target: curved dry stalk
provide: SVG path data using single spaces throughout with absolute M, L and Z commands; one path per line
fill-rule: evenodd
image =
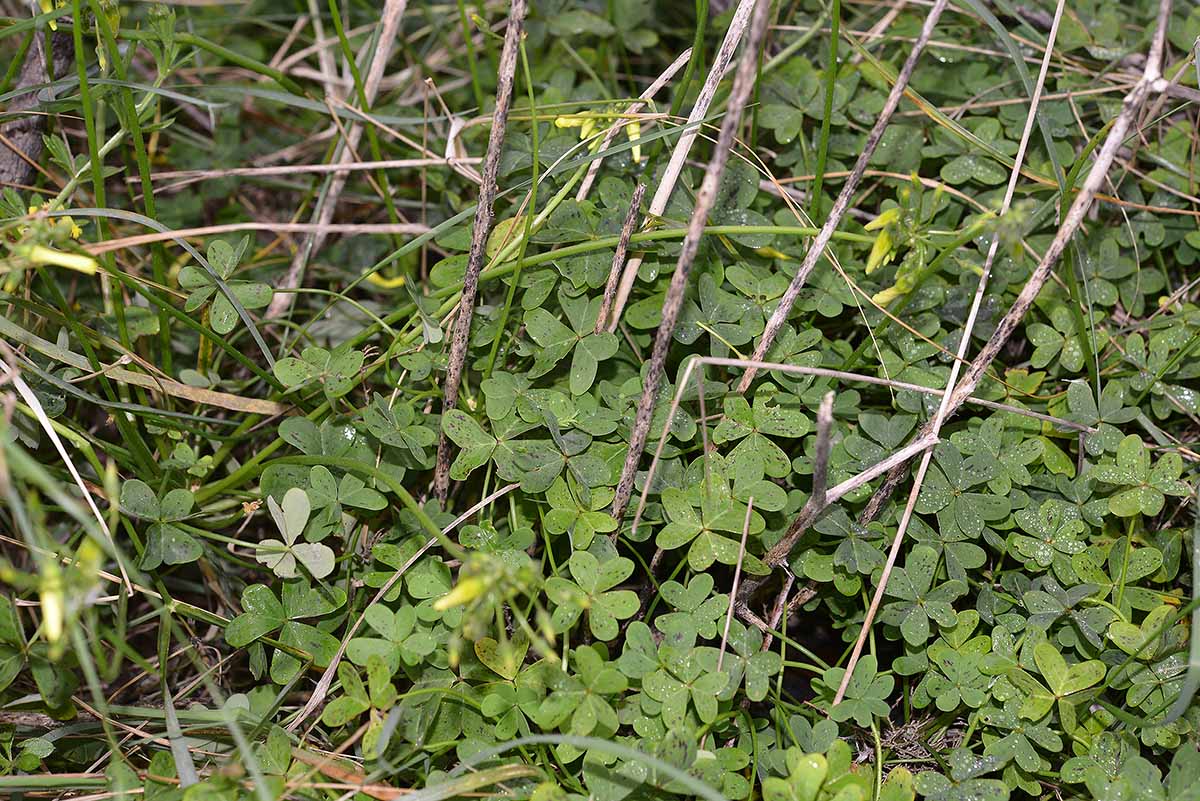
M 482 173 L 482 182 L 474 221 L 463 286 L 452 336 L 447 374 L 443 387 L 443 413 L 455 407 L 466 358 L 470 326 L 472 321 L 479 276 L 483 266 L 487 238 L 491 228 L 499 167 L 516 68 L 518 46 L 527 9 L 527 0 L 512 0 L 500 61 L 493 123 Z M 445 501 L 448 489 L 450 461 L 449 442 L 443 430 L 439 435 L 434 481 L 434 495 L 440 501 Z
M 332 233 L 347 234 L 393 234 L 416 235 L 427 233 L 430 229 L 427 225 L 416 223 L 331 223 L 239 222 L 175 230 L 169 230 L 131 236 L 89 244 L 83 247 L 89 254 L 96 255 L 116 250 L 148 244 L 194 237 L 242 231 L 262 231 L 280 234 L 293 233 L 305 233 L 322 236 Z
M 407 0 L 386 0 L 382 13 L 379 35 L 363 86 L 366 103 L 369 107 L 374 102 L 406 8 Z M 288 290 L 299 287 L 309 259 L 325 243 L 326 231 L 320 230 L 308 235 L 297 250 L 286 274 L 279 285 L 279 289 Z M 320 227 L 331 223 L 340 197 L 349 177 L 349 172 L 335 172 L 326 190 L 318 200 L 312 222 Z M 352 122 L 338 150 L 336 160 L 340 165 L 351 164 L 357 160 L 356 152 L 364 130 L 360 123 Z M 276 293 L 264 315 L 266 319 L 273 319 L 287 312 L 294 300 L 294 293 L 285 291 Z M 369 48 L 373 42 L 369 39 L 364 48 Z M 365 51 L 360 58 L 365 58 Z
M 826 249 L 842 219 L 891 118 L 898 106 L 919 58 L 932 35 L 933 30 L 947 4 L 947 0 L 935 0 L 927 15 L 919 36 L 901 70 L 850 174 L 847 178 L 824 224 L 810 246 L 802 263 L 768 322 L 752 357 L 756 361 L 763 360 L 787 318 L 809 276 Z M 738 393 L 745 393 L 755 377 L 756 369 L 751 367 L 743 375 L 737 387 Z
M 923 455 L 915 474 L 910 493 L 891 544 L 886 562 L 840 684 L 833 700 L 835 706 L 844 696 L 885 592 L 933 455 L 933 450 L 927 450 Z M 958 375 L 970 341 L 1000 241 L 999 233 L 994 233 L 985 260 L 982 273 L 960 339 L 957 356 L 951 368 L 946 391 L 934 417 L 924 428 L 927 433 L 937 436 L 951 411 Z M 1058 0 L 1055 14 L 1037 81 L 1030 102 L 1025 124 L 1000 211 L 1000 218 L 1009 211 L 1036 116 L 1065 2 Z M 1095 166 L 1088 178 L 1088 184 L 1092 183 Z M 1087 207 L 1081 207 L 1079 219 Z M 1074 213 L 1078 202 L 1070 207 Z M 1070 235 L 1062 240 L 1064 247 Z M 1047 257 L 1055 247 L 1053 243 Z
M 286 727 L 287 731 L 295 731 L 313 712 L 324 700 L 335 676 L 337 667 L 344 655 L 349 643 L 365 618 L 365 612 L 359 615 L 342 639 L 337 651 L 314 688 L 308 701 L 291 723 Z M 415 563 L 432 547 L 438 542 L 438 538 L 432 536 L 397 570 L 377 592 L 367 607 L 380 601 Z M 442 530 L 443 537 L 472 516 L 496 500 L 519 487 L 519 483 L 512 483 L 494 491 L 457 517 Z
M 744 0 L 743 4 L 755 3 L 748 39 L 732 85 L 727 112 L 723 120 L 715 149 L 700 187 L 672 279 L 663 305 L 661 321 L 657 331 L 631 436 L 629 449 L 611 508 L 612 515 L 618 522 L 622 519 L 630 499 L 638 464 L 645 446 L 666 358 L 683 301 L 688 279 L 697 254 L 709 213 L 714 205 L 721 179 L 730 154 L 743 111 L 755 84 L 759 50 L 765 36 L 771 3 L 767 0 Z M 620 292 L 613 314 L 613 325 L 620 316 Z
M 700 123 L 706 116 L 712 100 L 748 24 L 756 0 L 740 0 L 721 45 L 714 58 L 713 65 L 698 95 L 679 140 L 676 144 L 647 212 L 647 219 L 661 217 L 675 188 L 693 143 L 699 132 Z M 626 304 L 642 260 L 636 256 L 625 265 L 617 291 L 609 331 L 614 331 Z

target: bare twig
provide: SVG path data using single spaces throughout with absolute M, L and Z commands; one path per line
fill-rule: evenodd
M 1125 97 L 1120 114 L 1114 119 L 1106 139 L 1097 154 L 1088 175 L 1065 216 L 1057 234 L 1015 301 L 951 395 L 945 417 L 951 417 L 976 389 L 990 364 L 1006 343 L 1050 276 L 1054 266 L 1081 224 L 1096 195 L 1106 179 L 1108 170 L 1127 136 L 1139 109 L 1149 94 L 1165 86 L 1160 73 L 1171 0 L 1162 0 L 1157 30 L 1143 76 Z M 886 480 L 870 499 L 861 516 L 862 521 L 874 520 L 904 477 L 906 466 L 900 465 L 888 475 Z M 923 431 L 933 430 L 930 422 Z
M 898 106 L 919 58 L 930 38 L 936 24 L 947 4 L 947 0 L 936 0 L 927 15 L 919 36 L 901 70 L 850 174 L 847 178 L 824 224 L 810 246 L 803 261 L 766 325 L 752 358 L 759 361 L 763 360 L 787 318 L 810 274 L 823 254 L 846 211 L 891 118 Z M 743 375 L 737 387 L 739 393 L 745 393 L 755 377 L 756 369 L 750 368 Z
M 648 220 L 660 217 L 665 211 L 695 139 L 699 133 L 699 125 L 706 116 L 712 100 L 748 24 L 756 0 L 741 0 L 731 20 L 723 41 L 714 58 L 713 65 L 698 94 L 696 102 L 685 124 L 684 130 L 675 146 L 649 207 L 647 215 Z M 635 255 L 626 265 L 619 284 L 608 331 L 614 331 L 626 304 L 642 260 Z
M 930 449 L 924 453 L 915 475 L 910 494 L 892 542 L 882 573 L 846 667 L 845 674 L 832 702 L 836 705 L 842 700 L 868 636 L 899 554 L 900 547 L 913 514 L 933 453 Z M 966 319 L 958 348 L 957 358 L 952 365 L 946 391 L 933 419 L 925 428 L 936 437 L 950 412 L 959 371 L 966 355 L 1000 241 L 999 232 L 994 232 L 974 298 Z M 1000 211 L 1001 217 L 1008 212 L 1020 175 L 1021 168 L 1041 97 L 1065 0 L 1058 0 L 1056 11 L 1038 78 L 1030 103 L 1025 125 Z M 1088 183 L 1093 179 L 1090 173 Z M 1070 238 L 1069 233 L 1063 244 Z
M 455 408 L 466 357 L 467 347 L 479 277 L 485 257 L 485 248 L 493 217 L 493 206 L 497 189 L 497 177 L 514 81 L 519 43 L 527 7 L 527 0 L 512 0 L 509 17 L 499 64 L 498 81 L 493 122 L 483 168 L 479 200 L 477 204 L 463 285 L 452 337 L 447 374 L 443 387 L 443 412 Z M 440 432 L 434 480 L 434 495 L 441 501 L 445 500 L 448 488 L 450 460 L 449 442 L 445 433 Z
M 598 314 L 595 326 L 595 333 L 600 333 L 605 330 L 607 318 L 612 306 L 621 272 L 628 249 L 629 241 L 637 221 L 639 208 L 646 188 L 644 184 L 638 183 L 634 190 L 632 197 L 613 258 L 609 276 L 606 285 L 601 306 Z
M 827 495 L 828 475 L 828 464 L 832 441 L 832 425 L 833 419 L 832 410 L 834 394 L 831 390 L 823 398 L 817 414 L 816 443 L 813 462 L 813 480 L 811 496 L 809 502 L 818 505 L 825 504 Z
M 822 510 L 828 507 L 828 463 L 832 444 L 833 404 L 834 394 L 831 390 L 823 398 L 818 411 L 816 441 L 813 460 L 813 476 L 812 493 L 797 519 L 804 518 L 807 512 L 815 519 L 816 514 L 808 511 L 812 509 Z M 772 628 L 777 627 L 785 607 L 787 596 L 794 584 L 794 577 L 789 570 L 785 583 L 778 596 L 769 623 Z M 786 546 L 782 549 L 777 546 L 775 550 L 782 550 L 785 558 L 795 540 L 803 533 L 804 527 L 798 527 L 793 524 L 785 535 Z M 736 601 L 742 598 L 736 591 L 730 597 Z M 737 605 L 731 602 L 731 610 Z M 760 579 L 754 586 L 762 584 Z M 753 592 L 753 587 L 747 595 Z
M 368 107 L 375 101 L 386 64 L 390 56 L 408 0 L 385 0 L 378 38 L 363 87 L 363 93 Z M 297 250 L 279 288 L 287 291 L 299 286 L 309 259 L 325 243 L 326 235 L 323 230 L 308 235 Z M 326 226 L 332 221 L 338 201 L 349 178 L 349 172 L 336 172 L 332 176 L 326 189 L 318 200 L 312 221 L 319 226 Z M 352 122 L 338 150 L 336 161 L 342 165 L 353 163 L 364 129 L 358 122 Z M 290 309 L 295 293 L 284 291 L 276 293 L 265 314 L 267 320 L 278 317 Z M 372 39 L 364 47 L 371 47 Z
M 758 0 L 750 26 L 749 36 L 731 88 L 727 112 L 722 122 L 717 142 L 699 191 L 673 276 L 663 305 L 661 322 L 657 331 L 625 462 L 612 505 L 612 514 L 618 521 L 622 519 L 630 498 L 639 461 L 645 446 L 665 362 L 683 300 L 690 272 L 697 254 L 709 213 L 715 201 L 721 179 L 741 121 L 742 113 L 755 83 L 759 49 L 764 39 L 771 4 L 766 0 Z M 614 322 L 619 314 L 619 302 L 613 316 Z

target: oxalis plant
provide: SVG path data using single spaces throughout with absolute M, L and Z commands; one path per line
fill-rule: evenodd
M 1008 799 L 1183 801 L 1200 797 L 1197 477 L 1200 386 L 1196 6 L 1168 0 L 985 3 L 573 0 L 205 5 L 59 0 L 4 8 L 0 176 L 0 797 L 174 801 L 507 798 L 541 801 L 1004 801 Z

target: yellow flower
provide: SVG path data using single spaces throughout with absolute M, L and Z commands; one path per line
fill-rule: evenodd
M 43 633 L 48 643 L 55 644 L 61 639 L 64 627 L 65 611 L 62 575 L 57 562 L 47 561 L 43 568 L 39 585 L 39 592 L 41 604 Z
M 95 274 L 99 268 L 97 262 L 88 255 L 69 253 L 40 245 L 33 245 L 17 249 L 17 254 L 24 257 L 34 264 L 59 266 L 89 275 Z
M 437 600 L 433 605 L 435 610 L 444 611 L 454 607 L 467 604 L 479 597 L 483 592 L 485 588 L 484 582 L 480 579 L 475 577 L 469 577 L 460 580 L 456 586 L 448 593 Z
M 893 243 L 889 230 L 885 228 L 880 231 L 875 240 L 867 261 L 866 272 L 868 276 L 881 266 L 889 262 L 894 254 Z
M 865 230 L 870 231 L 877 230 L 898 221 L 900 216 L 900 211 L 899 207 L 893 207 L 883 212 L 864 226 Z
M 872 299 L 878 306 L 886 307 L 894 300 L 904 294 L 898 286 L 894 286 L 881 291 L 875 294 Z
M 638 143 L 641 133 L 640 122 L 636 120 L 628 122 L 625 128 L 628 139 L 633 145 L 631 153 L 634 163 L 640 163 L 641 159 L 641 147 Z

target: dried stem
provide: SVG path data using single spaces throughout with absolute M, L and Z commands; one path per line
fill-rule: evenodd
M 921 31 L 901 70 L 850 174 L 847 178 L 824 224 L 810 246 L 802 263 L 768 322 L 752 357 L 756 361 L 763 360 L 787 318 L 810 274 L 825 250 L 848 208 L 855 192 L 908 84 L 917 62 L 932 34 L 933 29 L 947 4 L 947 0 L 936 0 L 928 13 Z M 755 377 L 756 369 L 751 367 L 743 375 L 737 387 L 738 393 L 745 393 Z
M 675 188 L 693 143 L 699 132 L 700 123 L 706 116 L 712 100 L 748 24 L 756 0 L 741 0 L 731 20 L 724 39 L 714 58 L 713 65 L 702 87 L 653 197 L 648 210 L 647 219 L 661 217 Z M 630 294 L 642 260 L 636 256 L 625 266 L 617 292 L 610 324 L 608 331 L 614 331 Z
M 443 412 L 455 407 L 466 358 L 468 341 L 479 277 L 485 257 L 485 248 L 493 217 L 493 205 L 497 190 L 497 178 L 514 80 L 519 43 L 527 7 L 527 0 L 512 0 L 499 66 L 498 81 L 493 122 L 483 168 L 479 200 L 477 205 L 463 286 L 453 332 L 447 373 L 443 388 Z M 450 460 L 449 443 L 445 433 L 440 432 L 434 482 L 434 492 L 439 501 L 445 501 L 448 488 Z
M 595 326 L 595 333 L 603 332 L 617 290 L 617 286 L 628 249 L 629 242 L 637 222 L 639 208 L 646 189 L 645 184 L 639 183 L 634 190 L 613 258 L 609 276 L 605 287 L 602 304 L 598 314 Z
M 310 257 L 320 250 L 326 239 L 326 231 L 322 229 L 331 222 L 341 195 L 349 178 L 349 171 L 334 173 L 326 190 L 318 200 L 312 222 L 322 228 L 306 236 L 294 255 L 288 271 L 279 286 L 280 290 L 290 290 L 299 286 Z M 367 107 L 373 104 L 377 96 L 384 69 L 391 53 L 408 0 L 387 0 L 382 14 L 379 36 L 363 87 Z M 343 165 L 355 163 L 364 128 L 360 123 L 352 121 L 338 150 L 336 161 Z M 294 301 L 294 292 L 282 291 L 276 293 L 265 314 L 265 319 L 273 319 L 286 313 Z M 370 39 L 364 47 L 371 47 Z
M 813 464 L 813 484 L 811 496 L 808 502 L 817 505 L 825 505 L 827 496 L 828 464 L 832 441 L 832 427 L 833 419 L 832 410 L 834 394 L 831 390 L 823 398 L 817 416 L 816 443 Z
M 629 449 L 612 506 L 612 514 L 618 521 L 622 519 L 630 498 L 639 461 L 645 445 L 667 354 L 684 297 L 690 272 L 699 249 L 705 225 L 716 198 L 722 176 L 740 124 L 743 111 L 755 83 L 759 49 L 764 39 L 771 4 L 766 0 L 757 0 L 746 47 L 738 67 L 716 145 L 701 185 L 662 310 L 662 319 L 657 332 L 631 436 Z M 619 304 L 613 315 L 614 322 L 619 314 Z
M 833 703 L 838 705 L 844 696 L 880 605 L 918 499 L 933 454 L 931 450 L 925 452 L 917 469 L 907 502 L 903 511 L 880 578 Z M 934 417 L 924 428 L 924 432 L 937 436 L 951 411 L 959 371 L 969 345 L 999 244 L 999 234 L 993 234 L 980 279 L 959 343 L 957 357 L 952 366 L 945 393 Z M 1000 212 L 1001 217 L 1008 212 L 1015 191 L 1028 142 L 1035 120 L 1065 0 L 1059 0 L 1038 78 L 1030 103 L 1025 125 Z M 1098 158 L 1081 194 L 1073 204 L 1067 218 L 1038 269 L 1047 264 L 1045 275 L 1049 276 L 1055 245 L 1061 242 L 1058 252 L 1066 245 L 1075 230 L 1066 231 L 1068 223 L 1078 206 L 1080 222 L 1091 201 L 1090 196 L 1080 205 L 1089 185 L 1094 186 L 1093 195 L 1107 173 L 1107 164 L 1097 177 L 1097 170 L 1102 166 Z M 1028 307 L 1019 310 L 1019 316 L 1012 317 L 1017 308 L 1015 304 L 1005 319 L 1015 326 Z M 978 360 L 972 366 L 964 385 L 979 364 Z M 1027 284 L 1018 299 L 1025 296 L 1031 287 Z M 1036 295 L 1040 286 L 1033 290 L 1029 303 Z M 1004 328 L 1003 321 L 996 334 Z

